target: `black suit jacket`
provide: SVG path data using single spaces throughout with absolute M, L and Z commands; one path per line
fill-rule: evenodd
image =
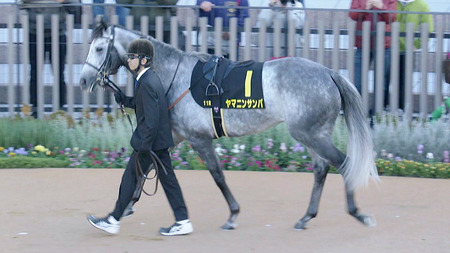
M 172 135 L 167 102 L 161 81 L 157 75 L 153 70 L 149 69 L 141 76 L 137 83 L 134 97 L 125 97 L 124 106 L 135 109 L 137 122 L 137 126 L 132 136 L 130 143 L 134 150 L 147 152 L 151 150 L 155 151 L 158 150 L 166 149 L 174 145 Z

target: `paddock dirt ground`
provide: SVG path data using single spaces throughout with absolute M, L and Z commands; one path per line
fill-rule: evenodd
M 120 235 L 109 235 L 91 226 L 86 219 L 87 213 L 102 216 L 112 210 L 117 194 L 123 169 L 1 169 L 0 174 L 0 252 L 154 252 L 397 252 L 450 252 L 450 180 L 389 177 L 382 177 L 382 182 L 377 185 L 371 182 L 370 187 L 356 191 L 356 199 L 362 212 L 374 215 L 378 223 L 377 227 L 365 227 L 346 213 L 344 189 L 341 176 L 332 174 L 328 176 L 317 217 L 310 221 L 308 230 L 296 231 L 292 227 L 305 212 L 308 204 L 314 175 L 303 173 L 285 173 L 225 171 L 227 181 L 242 210 L 237 220 L 238 228 L 233 231 L 221 231 L 220 226 L 228 219 L 229 211 L 222 195 L 216 186 L 208 171 L 175 171 L 181 184 L 195 232 L 187 236 L 165 237 L 158 234 L 159 227 L 173 224 L 173 216 L 161 187 L 155 197 L 143 196 L 136 205 L 137 211 L 133 216 L 122 220 Z M 146 190 L 152 191 L 154 181 L 147 183 Z

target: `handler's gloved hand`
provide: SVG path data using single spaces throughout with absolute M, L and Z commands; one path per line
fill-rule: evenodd
M 115 92 L 114 95 L 116 103 L 120 104 L 124 104 L 125 99 L 125 95 L 123 93 L 119 92 Z

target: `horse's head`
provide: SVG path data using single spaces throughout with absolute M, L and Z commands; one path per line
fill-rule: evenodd
M 117 73 L 120 66 L 127 62 L 124 57 L 125 53 L 125 50 L 121 44 L 117 40 L 114 26 L 109 27 L 103 22 L 101 22 L 94 30 L 92 34 L 92 41 L 86 61 L 82 68 L 80 78 L 80 86 L 82 90 L 87 90 L 91 92 L 95 89 L 96 85 L 103 87 L 107 84 L 109 75 Z

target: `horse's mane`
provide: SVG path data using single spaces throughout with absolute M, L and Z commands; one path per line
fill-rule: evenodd
M 91 40 L 102 37 L 103 33 L 108 27 L 108 25 L 102 20 L 101 20 L 98 25 L 94 29 L 91 36 Z
M 197 57 L 201 62 L 207 62 L 211 55 L 207 54 L 194 51 L 190 52 L 189 51 L 188 55 Z

